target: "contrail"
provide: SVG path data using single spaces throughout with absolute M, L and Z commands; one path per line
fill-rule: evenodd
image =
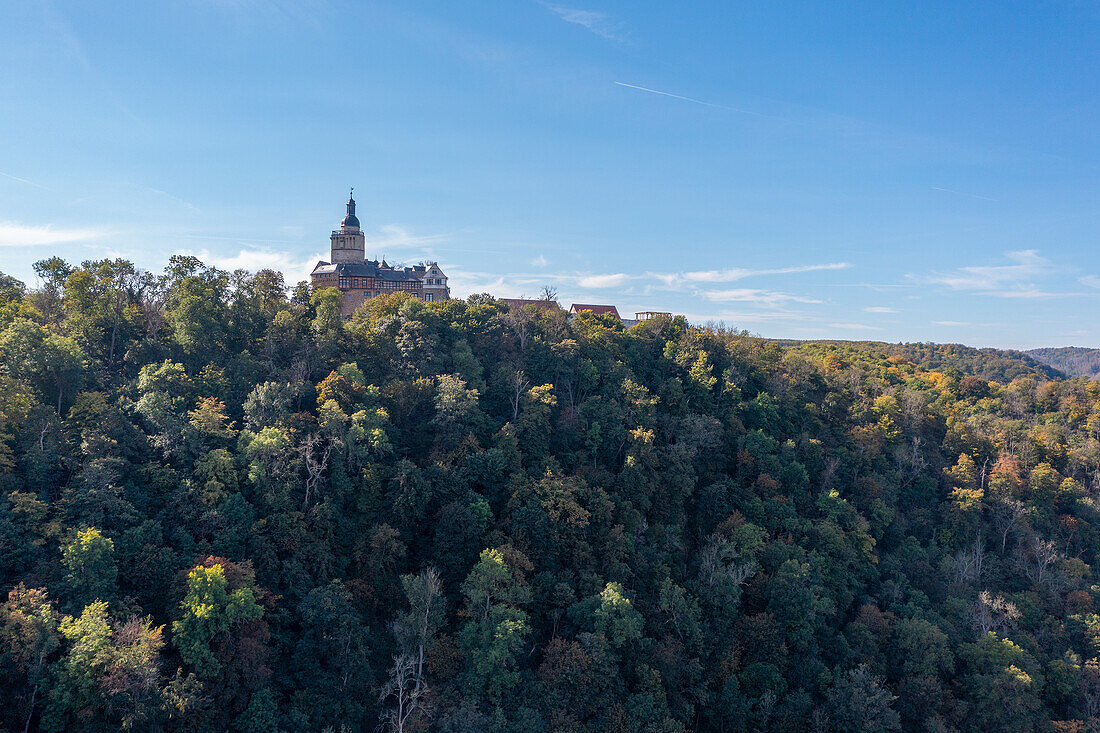
M 934 190 L 977 199 L 993 202 L 997 202 L 996 199 L 975 194 L 967 193 L 940 187 L 930 187 Z
M 19 177 L 0 171 L 0 175 L 10 179 L 14 180 L 39 188 L 47 190 L 46 187 L 32 181 Z
M 749 110 L 709 102 L 685 96 L 662 91 L 626 83 L 615 81 L 614 84 L 625 87 L 672 98 L 697 104 L 713 108 L 726 110 L 749 115 L 770 119 L 789 121 L 783 118 L 775 117 Z

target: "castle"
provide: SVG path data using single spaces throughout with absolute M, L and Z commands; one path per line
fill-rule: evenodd
M 330 237 L 331 247 L 330 262 L 319 261 L 310 275 L 314 288 L 335 287 L 343 293 L 343 314 L 348 317 L 366 300 L 386 293 L 405 292 L 426 302 L 449 299 L 450 293 L 446 276 L 436 262 L 429 262 L 410 267 L 393 267 L 383 261 L 365 260 L 365 238 L 355 213 L 355 202 L 353 196 L 349 196 L 346 215 L 341 222 L 340 229 L 332 232 Z

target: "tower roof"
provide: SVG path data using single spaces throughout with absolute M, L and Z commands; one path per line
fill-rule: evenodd
M 353 187 L 349 195 L 349 199 L 346 205 L 347 209 L 347 213 L 341 222 L 341 227 L 352 227 L 359 228 L 361 224 L 355 214 L 355 201 L 353 197 Z

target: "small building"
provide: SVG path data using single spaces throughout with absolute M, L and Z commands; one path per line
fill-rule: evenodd
M 314 288 L 331 287 L 339 289 L 344 295 L 342 311 L 344 316 L 349 316 L 368 299 L 392 292 L 404 292 L 427 302 L 449 299 L 450 293 L 446 276 L 436 262 L 429 262 L 410 267 L 393 267 L 384 260 L 366 260 L 365 255 L 365 238 L 355 213 L 355 202 L 353 196 L 349 196 L 346 215 L 341 222 L 340 229 L 332 232 L 330 237 L 331 253 L 329 262 L 319 261 L 310 275 Z
M 621 317 L 614 305 L 575 304 L 573 304 L 569 310 L 569 315 L 577 315 L 584 311 L 588 311 L 598 315 L 608 313 L 621 320 Z
M 450 292 L 447 282 L 447 278 L 436 262 L 428 262 L 416 265 L 409 269 L 420 278 L 422 285 L 422 299 L 427 302 L 450 299 Z
M 668 312 L 644 311 L 646 312 L 635 312 L 635 321 L 640 322 L 662 317 L 671 318 L 672 314 Z
M 500 298 L 499 300 L 504 303 L 511 309 L 518 309 L 527 306 L 534 306 L 539 309 L 548 310 L 557 310 L 561 308 L 556 300 L 548 300 L 543 298 L 537 299 L 511 298 Z

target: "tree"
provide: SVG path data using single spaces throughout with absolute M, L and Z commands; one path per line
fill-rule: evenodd
M 33 265 L 34 272 L 42 282 L 43 286 L 35 295 L 34 301 L 38 309 L 44 316 L 48 323 L 56 324 L 60 323 L 63 317 L 63 289 L 66 281 L 73 270 L 71 266 L 59 257 L 56 256 L 37 261 Z
M 410 655 L 402 654 L 393 657 L 393 665 L 379 696 L 379 700 L 384 706 L 392 700 L 391 707 L 384 707 L 380 716 L 380 721 L 384 729 L 396 733 L 403 733 L 414 716 L 424 716 L 428 710 L 426 703 L 427 687 L 422 683 L 422 678 L 416 671 L 416 660 Z
M 459 636 L 459 646 L 467 660 L 464 676 L 465 685 L 470 694 L 499 705 L 504 694 L 519 682 L 518 655 L 529 633 L 528 614 L 520 607 L 531 598 L 521 573 L 507 563 L 501 549 L 486 549 L 462 585 L 469 620 L 463 626 Z
M 151 436 L 154 444 L 168 455 L 177 455 L 183 452 L 186 446 L 185 438 L 188 425 L 187 407 L 192 394 L 193 384 L 182 364 L 166 360 L 160 364 L 148 364 L 139 371 L 137 386 L 141 395 L 134 407 L 155 433 Z
M 445 619 L 446 604 L 440 573 L 434 568 L 430 567 L 415 575 L 402 575 L 401 582 L 409 607 L 408 611 L 400 614 L 394 625 L 394 630 L 404 654 L 415 657 L 415 675 L 422 680 L 425 651 L 442 627 Z
M 6 312 L 11 313 L 13 305 L 17 307 L 22 301 L 26 294 L 26 287 L 23 282 L 7 274 L 0 272 L 0 312 Z
M 341 313 L 343 297 L 342 293 L 336 288 L 320 288 L 313 291 L 310 302 L 313 307 L 315 314 L 311 327 L 313 332 L 321 344 L 331 346 L 340 333 L 342 326 L 342 318 Z
M 53 400 L 60 415 L 64 398 L 74 394 L 82 383 L 85 364 L 84 352 L 74 339 L 50 332 L 29 320 L 18 318 L 0 334 L 0 354 L 9 375 L 35 386 L 42 395 L 57 398 Z
M 45 678 L 47 658 L 59 647 L 60 638 L 58 633 L 59 615 L 54 609 L 45 589 L 29 588 L 20 582 L 9 594 L 4 604 L 0 606 L 0 667 L 5 681 L 3 686 L 10 694 L 11 707 L 0 714 L 12 730 L 29 730 L 37 699 Z
M 215 268 L 207 268 L 194 257 L 175 255 L 170 258 L 166 274 L 167 281 L 166 312 L 175 343 L 197 364 L 208 362 L 211 356 L 223 353 L 229 337 L 229 313 L 225 305 L 228 299 L 229 275 Z
M 159 715 L 161 707 L 159 656 L 163 646 L 162 627 L 153 627 L 149 619 L 133 619 L 112 626 L 106 602 L 96 601 L 85 608 L 79 617 L 66 616 L 61 620 L 60 631 L 70 645 L 65 657 L 58 662 L 57 683 L 51 690 L 42 722 L 43 730 L 64 730 L 80 724 L 96 721 L 94 728 L 109 729 L 113 726 L 125 730 L 143 728 Z
M 110 599 L 114 592 L 117 575 L 117 567 L 114 556 L 114 543 L 110 538 L 106 537 L 96 528 L 90 528 L 77 531 L 75 536 L 63 549 L 63 560 L 68 572 L 67 579 L 75 601 L 80 608 L 94 600 Z
M 891 707 L 896 698 L 883 686 L 882 679 L 874 675 L 866 665 L 861 665 L 844 674 L 827 693 L 827 706 L 836 730 L 857 731 L 864 733 L 878 733 L 901 729 L 900 715 Z
M 785 627 L 789 641 L 798 649 L 808 644 L 814 629 L 832 609 L 831 601 L 809 564 L 788 559 L 780 566 L 770 584 L 768 610 Z
M 641 639 L 644 621 L 641 615 L 633 606 L 619 583 L 611 582 L 599 593 L 591 613 L 593 630 L 606 638 L 614 649 L 620 648 L 629 641 Z
M 221 672 L 222 662 L 214 652 L 212 646 L 217 637 L 228 633 L 240 623 L 261 618 L 263 611 L 256 601 L 254 588 L 246 587 L 230 590 L 223 565 L 216 563 L 208 567 L 198 565 L 188 573 L 187 593 L 180 603 L 181 618 L 172 624 L 174 641 L 183 659 L 201 677 L 215 677 Z
M 109 698 L 108 709 L 120 715 L 123 729 L 132 729 L 146 724 L 160 714 L 161 698 L 159 686 L 160 678 L 160 653 L 163 646 L 163 626 L 154 627 L 150 618 L 133 618 L 113 628 L 108 660 L 101 681 L 101 687 Z
M 131 262 L 117 258 L 83 262 L 81 267 L 71 272 L 65 282 L 64 306 L 66 313 L 66 326 L 88 352 L 95 355 L 102 362 L 109 373 L 115 372 L 124 349 L 124 343 L 138 335 L 138 323 L 144 320 L 132 306 L 137 301 L 141 274 Z
M 441 375 L 438 379 L 438 385 L 435 400 L 436 415 L 433 419 L 434 423 L 444 430 L 459 428 L 469 421 L 474 412 L 477 408 L 479 393 L 477 389 L 468 389 L 465 382 L 457 375 Z
M 256 432 L 266 427 L 273 427 L 285 421 L 290 416 L 298 391 L 292 384 L 268 381 L 253 388 L 243 405 L 248 430 Z
M 309 592 L 298 605 L 303 627 L 296 648 L 297 688 L 308 692 L 310 718 L 319 728 L 325 723 L 339 722 L 348 726 L 356 725 L 363 712 L 365 698 L 369 695 L 369 631 L 362 621 L 352 595 L 341 581 L 334 580 Z
M 209 440 L 229 440 L 236 436 L 238 432 L 225 413 L 225 403 L 213 397 L 201 398 L 196 407 L 188 413 L 189 424 L 199 435 Z

